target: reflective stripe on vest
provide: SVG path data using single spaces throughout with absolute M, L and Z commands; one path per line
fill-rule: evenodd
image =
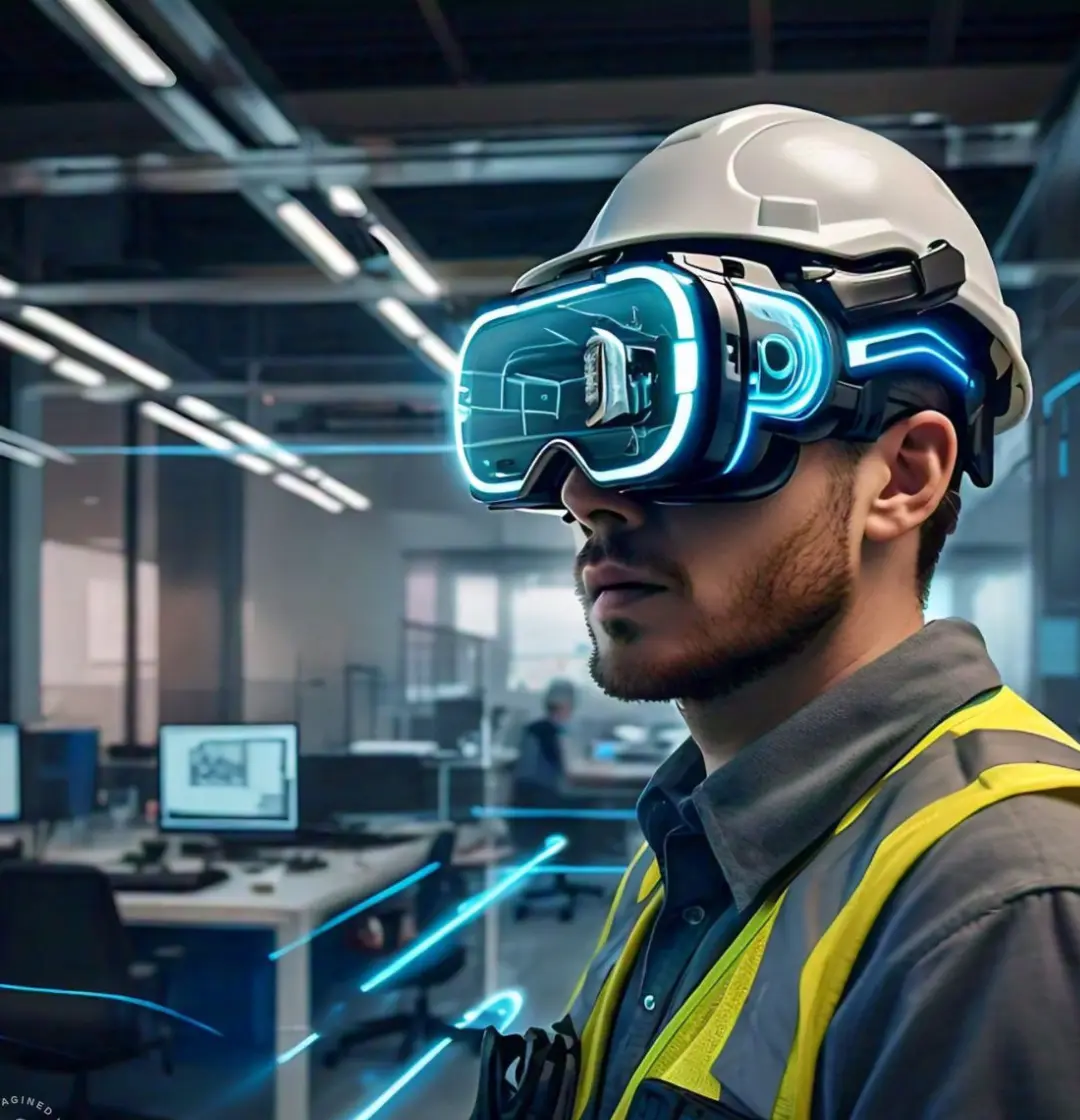
M 1080 788 L 1080 754 L 1076 743 L 1013 693 L 1004 688 L 987 699 L 955 713 L 927 735 L 846 816 L 832 836 L 780 895 L 766 901 L 656 1040 L 635 1073 L 610 1120 L 624 1120 L 638 1085 L 645 1079 L 661 1079 L 717 1101 L 725 1091 L 757 1116 L 780 1120 L 809 1120 L 818 1058 L 825 1034 L 861 949 L 890 894 L 913 864 L 938 840 L 982 808 L 1018 794 Z M 659 909 L 661 892 L 656 891 L 606 980 L 588 1023 L 574 1120 L 586 1117 L 618 1004 L 637 951 Z

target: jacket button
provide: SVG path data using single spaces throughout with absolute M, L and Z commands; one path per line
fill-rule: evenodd
M 704 919 L 705 913 L 703 908 L 695 905 L 686 908 L 683 913 L 683 918 L 686 923 L 692 926 L 700 924 Z
M 644 997 L 643 1001 L 643 1005 L 646 1011 L 652 1012 L 655 1009 L 656 1003 L 655 997 L 650 994 Z

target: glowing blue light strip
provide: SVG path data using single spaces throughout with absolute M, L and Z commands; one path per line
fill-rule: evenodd
M 974 384 L 966 369 L 959 363 L 965 361 L 965 354 L 934 329 L 922 325 L 861 336 L 847 340 L 848 365 L 854 371 L 868 366 L 917 357 L 933 359 L 944 370 L 954 375 L 959 381 L 963 390 L 968 391 Z M 879 352 L 870 353 L 871 347 L 884 347 Z
M 540 307 L 576 299 L 602 290 L 606 286 L 629 280 L 641 280 L 653 283 L 663 291 L 669 302 L 676 322 L 675 365 L 677 402 L 673 421 L 661 446 L 647 459 L 634 465 L 588 472 L 594 480 L 601 485 L 645 477 L 661 469 L 677 451 L 685 437 L 693 413 L 694 397 L 699 381 L 700 354 L 694 312 L 686 290 L 693 282 L 667 268 L 650 265 L 642 265 L 615 270 L 605 276 L 603 283 L 592 283 L 494 309 L 479 316 L 470 328 L 460 351 L 454 378 L 455 425 L 455 444 L 461 469 L 472 489 L 489 496 L 513 494 L 521 490 L 521 481 L 485 482 L 476 477 L 469 466 L 464 445 L 464 420 L 468 415 L 467 404 L 462 400 L 468 389 L 463 384 L 462 360 L 477 332 L 491 322 Z
M 351 1119 L 354 1120 L 371 1120 L 376 1115 L 426 1068 L 432 1064 L 452 1043 L 451 1038 L 444 1038 L 433 1045 L 415 1061 L 388 1087 Z M 476 1023 L 501 1004 L 504 1009 L 497 1022 L 491 1024 L 504 1032 L 519 1014 L 524 1002 L 523 996 L 517 990 L 508 990 L 495 994 L 465 1013 L 456 1025 L 459 1029 L 465 1029 Z
M 625 873 L 627 867 L 618 865 L 551 865 L 536 869 L 531 874 L 560 874 L 569 876 L 582 875 L 603 875 L 620 876 Z
M 279 1066 L 285 1064 L 307 1049 L 320 1039 L 321 1035 L 317 1032 L 311 1032 L 306 1038 L 278 1056 L 276 1061 Z
M 533 869 L 549 861 L 566 848 L 569 842 L 565 836 L 551 836 L 541 850 L 494 885 L 464 903 L 453 916 L 419 939 L 382 969 L 360 986 L 360 991 L 366 995 L 400 972 L 411 963 L 429 951 L 432 947 L 482 913 L 530 875 Z
M 616 821 L 621 820 L 633 821 L 637 819 L 636 811 L 628 809 L 578 809 L 557 807 L 547 808 L 530 808 L 473 806 L 469 811 L 475 819 L 575 819 Z
M 66 996 L 76 998 L 98 999 L 126 1004 L 161 1014 L 219 1037 L 223 1037 L 221 1032 L 210 1026 L 163 1005 L 146 1000 L 122 994 L 30 986 L 0 983 L 0 990 L 37 994 Z
M 440 867 L 440 863 L 431 863 L 330 919 L 301 937 L 269 954 L 269 961 L 276 961 L 293 950 L 309 943 L 317 937 L 376 905 L 398 894 L 431 875 Z
M 380 443 L 331 444 L 324 443 L 311 445 L 280 444 L 281 449 L 306 458 L 361 455 L 367 456 L 386 455 L 441 455 L 453 453 L 454 447 L 449 444 L 402 444 Z M 74 457 L 100 457 L 111 456 L 134 457 L 207 457 L 220 458 L 221 453 L 199 445 L 147 445 L 143 446 L 75 446 L 58 449 Z
M 1076 371 L 1064 378 L 1045 393 L 1042 401 L 1044 417 L 1048 420 L 1057 402 L 1080 384 L 1080 371 Z

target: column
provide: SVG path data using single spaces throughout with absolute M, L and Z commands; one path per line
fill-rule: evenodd
M 192 448 L 188 441 L 162 429 L 158 437 L 164 453 L 157 461 L 159 618 L 159 722 L 233 722 L 242 719 L 243 484 L 245 471 L 213 455 L 169 454 L 170 447 Z

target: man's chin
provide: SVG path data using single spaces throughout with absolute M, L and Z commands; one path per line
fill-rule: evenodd
M 590 662 L 590 670 L 593 680 L 602 691 L 611 698 L 624 701 L 668 701 L 682 698 L 688 676 L 695 677 L 694 666 L 664 656 L 659 650 L 648 650 L 648 643 L 643 641 L 633 646 L 595 651 Z

